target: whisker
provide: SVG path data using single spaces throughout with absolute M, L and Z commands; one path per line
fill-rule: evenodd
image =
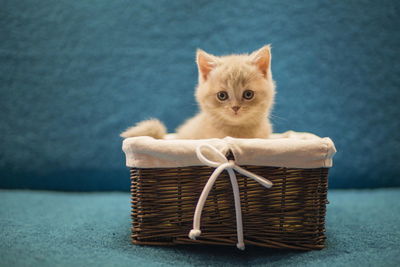
M 270 117 L 273 118 L 280 119 L 281 120 L 288 121 L 288 119 L 281 117 L 280 117 L 276 115 L 270 114 Z

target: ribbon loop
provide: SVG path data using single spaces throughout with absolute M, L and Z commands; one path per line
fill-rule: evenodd
M 228 161 L 226 157 L 216 148 L 213 146 L 209 144 L 201 144 L 196 147 L 196 154 L 199 160 L 204 164 L 208 166 L 217 168 L 218 167 L 223 163 L 227 163 Z M 207 159 L 205 155 L 203 154 L 202 149 L 203 148 L 207 148 L 211 153 L 212 151 L 212 155 L 220 161 L 218 162 L 217 162 Z
M 248 171 L 235 164 L 235 162 L 226 158 L 217 148 L 209 144 L 200 144 L 196 149 L 196 154 L 199 160 L 205 165 L 216 168 L 205 185 L 197 203 L 193 220 L 193 228 L 189 234 L 189 238 L 194 239 L 201 235 L 200 224 L 202 211 L 205 203 L 210 191 L 216 180 L 223 171 L 227 170 L 229 175 L 234 196 L 236 219 L 237 234 L 238 238 L 237 247 L 242 250 L 245 249 L 243 233 L 242 217 L 239 188 L 234 170 L 241 174 L 250 178 L 256 181 L 266 188 L 270 188 L 272 186 L 272 182 L 265 178 Z M 202 149 L 207 148 L 212 154 L 212 156 L 218 160 L 218 162 L 210 160 L 204 155 Z

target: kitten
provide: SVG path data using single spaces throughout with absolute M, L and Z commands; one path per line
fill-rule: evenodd
M 222 56 L 218 57 L 207 53 L 202 50 L 197 50 L 196 60 L 199 73 L 199 80 L 195 95 L 201 111 L 195 116 L 187 121 L 176 130 L 176 138 L 185 139 L 222 138 L 228 136 L 239 138 L 268 138 L 272 132 L 272 126 L 268 118 L 271 109 L 274 101 L 275 89 L 275 84 L 272 79 L 270 46 L 267 45 L 250 54 Z M 135 126 L 128 129 L 120 135 L 125 138 L 134 136 L 147 135 L 162 139 L 166 133 L 165 126 L 157 120 L 153 119 L 141 122 Z

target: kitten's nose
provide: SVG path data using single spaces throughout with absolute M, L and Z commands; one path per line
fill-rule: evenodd
M 233 109 L 235 113 L 240 109 L 240 106 L 233 106 L 232 109 Z

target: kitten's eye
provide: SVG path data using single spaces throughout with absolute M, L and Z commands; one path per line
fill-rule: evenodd
M 246 90 L 245 92 L 244 90 L 243 97 L 244 99 L 249 100 L 253 98 L 254 96 L 254 91 L 250 90 Z
M 217 96 L 219 100 L 224 101 L 228 99 L 228 97 L 229 97 L 227 92 L 225 91 L 221 91 L 217 93 Z

